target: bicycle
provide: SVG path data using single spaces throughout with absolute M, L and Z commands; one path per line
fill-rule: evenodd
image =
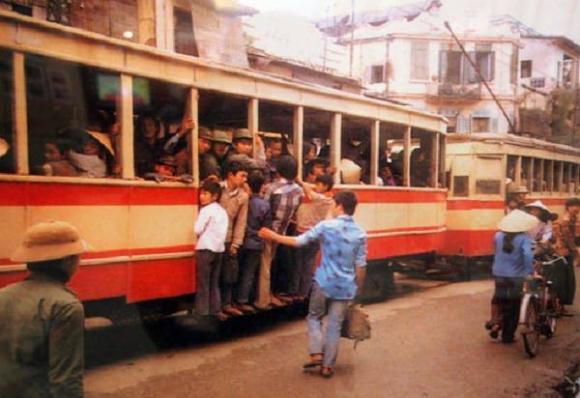
M 532 358 L 536 356 L 539 350 L 540 334 L 549 339 L 555 334 L 558 314 L 559 304 L 557 296 L 553 290 L 553 283 L 550 279 L 551 271 L 558 266 L 559 261 L 565 261 L 564 257 L 560 256 L 544 261 L 536 261 L 535 265 L 536 273 L 533 279 L 524 284 L 524 294 L 522 300 L 520 309 L 519 324 L 523 327 L 522 334 L 525 352 Z

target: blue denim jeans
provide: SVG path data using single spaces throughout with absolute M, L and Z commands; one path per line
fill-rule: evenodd
M 334 367 L 338 353 L 341 328 L 350 300 L 336 300 L 327 297 L 317 283 L 313 282 L 310 298 L 309 309 L 307 319 L 309 338 L 309 354 L 323 354 L 323 366 L 330 367 Z M 323 325 L 322 318 L 327 315 L 327 320 L 326 335 L 323 337 Z

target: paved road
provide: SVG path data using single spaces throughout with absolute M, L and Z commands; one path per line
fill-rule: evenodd
M 483 328 L 489 309 L 489 302 L 493 288 L 491 280 L 432 286 L 437 283 L 424 282 L 427 288 L 386 302 L 367 306 L 372 319 L 373 339 L 359 344 L 355 351 L 351 342 L 342 339 L 335 377 L 329 380 L 302 372 L 301 364 L 306 358 L 306 323 L 299 318 L 282 322 L 272 322 L 245 335 L 239 334 L 232 338 L 193 344 L 156 351 L 144 343 L 144 349 L 133 359 L 121 358 L 109 364 L 94 367 L 87 372 L 85 382 L 87 398 L 116 397 L 336 397 L 542 397 L 558 396 L 550 387 L 560 381 L 564 370 L 574 361 L 580 360 L 580 306 L 571 309 L 579 315 L 559 321 L 556 338 L 542 342 L 539 356 L 529 360 L 523 350 L 521 338 L 514 345 L 504 345 L 491 340 Z

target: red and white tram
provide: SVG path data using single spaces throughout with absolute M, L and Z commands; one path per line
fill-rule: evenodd
M 310 85 L 301 84 L 245 70 L 210 63 L 190 57 L 167 53 L 156 49 L 0 11 L 0 68 L 2 87 L 0 94 L 0 137 L 9 144 L 9 152 L 0 158 L 0 228 L 3 232 L 0 242 L 0 287 L 21 279 L 26 275 L 25 265 L 10 262 L 9 257 L 29 225 L 42 220 L 58 219 L 73 223 L 96 250 L 83 256 L 80 269 L 71 284 L 86 305 L 89 316 L 106 315 L 101 310 L 110 308 L 112 303 L 174 303 L 190 298 L 195 292 L 194 238 L 192 228 L 198 210 L 197 127 L 193 131 L 187 151 L 193 183 L 147 181 L 135 177 L 134 159 L 135 121 L 144 114 L 154 113 L 162 119 L 169 133 L 174 120 L 191 117 L 196 124 L 226 128 L 247 127 L 255 136 L 260 130 L 281 132 L 291 137 L 297 158 L 302 159 L 302 143 L 308 140 L 330 145 L 329 163 L 339 167 L 345 146 L 354 139 L 367 144 L 368 167 L 365 185 L 338 185 L 337 189 L 356 189 L 360 202 L 356 217 L 369 232 L 369 258 L 375 265 L 394 257 L 441 251 L 445 237 L 446 190 L 443 172 L 446 122 L 442 117 L 386 102 Z M 115 137 L 116 175 L 107 178 L 63 177 L 33 175 L 43 160 L 42 144 L 64 129 L 74 126 L 84 127 L 112 119 L 120 124 L 120 133 Z M 379 161 L 390 150 L 395 151 L 400 183 L 397 187 L 378 186 Z M 413 164 L 412 148 L 422 150 L 421 163 Z M 414 169 L 424 170 L 418 178 Z

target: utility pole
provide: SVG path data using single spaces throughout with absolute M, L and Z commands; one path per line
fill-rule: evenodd
M 493 91 L 487 83 L 478 68 L 475 62 L 471 58 L 458 38 L 452 29 L 448 21 L 444 21 L 444 25 L 460 48 L 462 52 L 475 71 L 481 83 L 483 83 L 489 93 L 490 94 L 502 113 L 508 124 L 512 134 L 515 134 L 515 127 L 512 121 L 507 114 L 507 113 L 495 95 Z

